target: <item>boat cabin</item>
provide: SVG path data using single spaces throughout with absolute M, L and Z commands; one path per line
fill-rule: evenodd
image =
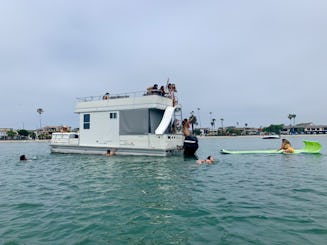
M 173 106 L 172 98 L 155 94 L 149 95 L 145 93 L 129 93 L 131 94 L 105 95 L 108 97 L 96 96 L 79 98 L 74 112 L 79 114 L 79 131 L 78 135 L 70 136 L 65 133 L 54 133 L 51 142 L 51 151 L 65 153 L 80 153 L 103 154 L 109 149 L 115 149 L 116 154 L 127 155 L 159 155 L 163 156 L 171 154 L 183 145 L 183 136 L 181 130 L 180 124 L 182 117 L 181 108 L 177 105 Z

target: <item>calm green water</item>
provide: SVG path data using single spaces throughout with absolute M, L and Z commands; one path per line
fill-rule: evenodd
M 321 155 L 220 155 L 218 150 L 224 148 L 233 150 L 250 149 L 277 149 L 280 145 L 280 140 L 263 140 L 259 138 L 245 138 L 239 137 L 211 139 L 200 139 L 199 157 L 203 158 L 210 154 L 214 155 L 217 160 L 214 165 L 197 165 L 194 160 L 181 157 L 164 158 L 148 157 L 109 157 L 101 156 L 50 154 L 47 143 L 0 143 L 0 244 L 327 244 L 327 136 L 288 137 L 296 148 L 301 148 L 303 139 L 320 141 L 324 147 Z M 18 160 L 20 154 L 25 154 L 33 160 L 22 163 Z

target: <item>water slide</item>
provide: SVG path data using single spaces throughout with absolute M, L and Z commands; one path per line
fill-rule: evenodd
M 163 134 L 165 132 L 171 121 L 175 110 L 175 107 L 171 106 L 168 106 L 165 111 L 162 119 L 158 127 L 155 131 L 155 134 Z

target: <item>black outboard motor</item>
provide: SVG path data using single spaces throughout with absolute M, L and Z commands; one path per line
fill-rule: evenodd
M 184 155 L 191 156 L 193 156 L 197 150 L 198 148 L 198 140 L 196 136 L 189 135 L 191 136 L 185 136 L 183 147 L 184 151 Z

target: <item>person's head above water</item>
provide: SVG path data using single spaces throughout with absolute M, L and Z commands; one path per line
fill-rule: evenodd
M 21 155 L 20 158 L 21 161 L 27 160 L 27 159 L 25 155 Z

